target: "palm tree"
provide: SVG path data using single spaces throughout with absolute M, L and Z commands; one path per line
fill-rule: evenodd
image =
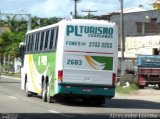
M 9 27 L 12 32 L 18 32 L 19 28 L 19 25 L 16 19 L 16 15 L 15 15 L 12 17 L 7 15 L 6 17 L 7 19 L 7 23 Z

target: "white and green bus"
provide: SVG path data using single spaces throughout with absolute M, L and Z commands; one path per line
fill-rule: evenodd
M 54 97 L 61 95 L 70 97 L 81 98 L 84 102 L 88 102 L 92 101 L 98 104 L 102 104 L 106 97 L 110 98 L 114 97 L 115 93 L 115 84 L 117 68 L 118 54 L 118 32 L 116 24 L 111 22 L 106 21 L 90 20 L 85 20 L 73 19 L 71 20 L 63 20 L 56 24 L 51 25 L 33 30 L 26 33 L 25 42 L 25 52 L 23 66 L 21 70 L 21 88 L 26 91 L 27 96 L 31 96 L 35 94 L 43 95 L 42 96 L 43 101 L 47 102 L 51 102 Z

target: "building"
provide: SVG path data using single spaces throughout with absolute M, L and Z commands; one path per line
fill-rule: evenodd
M 159 10 L 160 8 L 160 0 L 155 0 L 151 3 L 152 5 L 154 10 Z
M 142 6 L 138 7 L 140 8 L 126 9 L 124 11 L 124 25 L 125 45 L 125 50 L 124 54 L 125 58 L 125 69 L 128 70 L 134 70 L 135 62 L 135 60 L 138 54 L 156 55 L 160 55 L 160 10 L 159 10 L 157 5 L 156 10 L 150 10 L 148 11 L 144 10 Z M 97 19 L 100 19 L 112 21 L 117 23 L 119 30 L 120 28 L 120 13 L 118 12 L 114 12 L 116 13 L 112 13 L 105 15 L 97 17 Z M 121 57 L 121 42 L 119 39 L 119 60 Z M 156 1 L 151 4 L 154 4 L 154 6 Z M 160 3 L 159 0 L 158 1 L 158 5 Z M 120 29 L 119 31 L 119 36 L 120 34 Z M 119 69 L 120 67 L 120 62 L 119 64 Z

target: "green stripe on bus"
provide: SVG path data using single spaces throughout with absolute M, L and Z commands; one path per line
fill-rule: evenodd
M 113 57 L 109 57 L 95 56 L 91 56 L 91 58 L 92 58 L 96 61 L 100 63 L 105 63 L 105 66 L 103 70 L 113 70 Z

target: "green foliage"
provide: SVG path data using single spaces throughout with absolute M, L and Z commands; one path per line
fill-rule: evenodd
M 26 33 L 22 32 L 5 32 L 1 35 L 0 42 L 0 52 L 3 54 L 10 54 L 11 56 L 12 57 L 16 57 L 14 56 L 18 55 L 19 45 L 19 43 L 23 41 L 24 37 L 24 34 Z
M 32 29 L 34 29 L 45 26 L 49 25 L 54 24 L 61 20 L 62 19 L 54 17 L 52 18 L 40 18 L 35 16 L 35 17 L 32 18 Z
M 10 16 L 6 16 L 7 20 L 3 21 L 2 19 L 0 22 L 0 27 L 4 27 L 4 26 L 9 28 L 11 30 L 9 31 L 3 32 L 0 36 L 0 54 L 10 54 L 11 58 L 16 57 L 19 53 L 19 43 L 24 41 L 25 34 L 27 30 L 27 21 L 26 21 L 23 19 L 17 19 L 16 15 L 11 17 Z M 56 23 L 61 19 L 58 18 L 54 18 L 56 17 L 50 18 L 44 18 L 32 17 L 32 29 L 38 28 L 44 26 L 45 26 Z
M 7 19 L 6 21 L 1 21 L 3 22 L 9 27 L 11 32 L 15 32 L 26 31 L 27 27 L 27 21 L 22 20 L 24 19 L 20 20 L 17 20 L 17 16 L 15 14 L 13 17 L 7 16 L 6 15 Z
M 17 78 L 21 78 L 21 74 L 20 73 L 8 72 L 3 72 L 2 74 L 6 76 L 9 76 Z
M 131 84 L 129 85 L 131 86 L 123 88 L 122 86 L 116 86 L 116 92 L 126 94 L 131 93 L 135 93 L 138 89 L 137 85 L 135 83 Z

